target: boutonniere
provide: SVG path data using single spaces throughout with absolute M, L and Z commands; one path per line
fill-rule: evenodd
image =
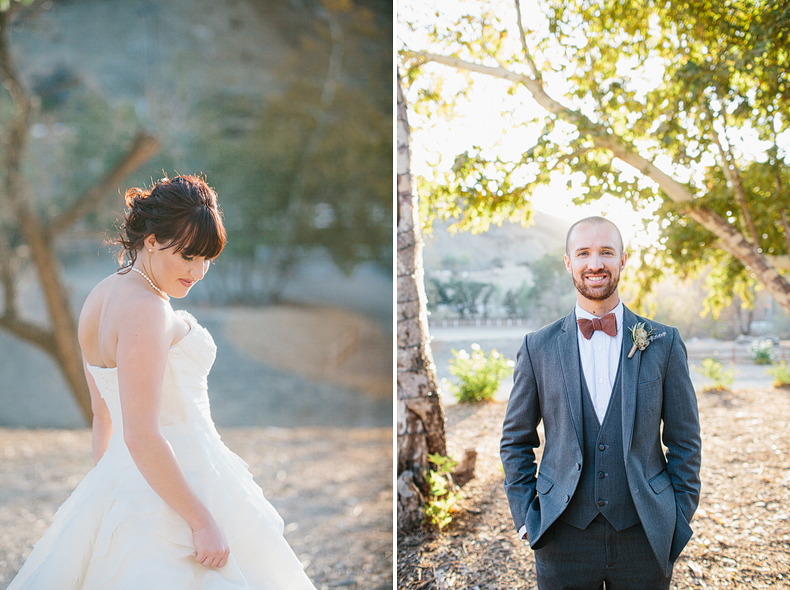
M 665 336 L 666 332 L 659 334 L 655 334 L 653 328 L 649 326 L 646 329 L 645 324 L 642 322 L 635 325 L 630 328 L 633 345 L 627 357 L 631 360 L 637 349 L 644 351 L 652 341 Z

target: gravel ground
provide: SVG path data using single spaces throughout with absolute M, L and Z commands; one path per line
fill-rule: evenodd
M 392 541 L 392 430 L 388 428 L 359 429 L 312 428 L 221 428 L 220 432 L 226 444 L 246 461 L 257 481 L 286 522 L 286 536 L 318 589 L 341 588 L 364 590 L 388 590 L 393 586 Z M 33 545 L 50 524 L 57 509 L 92 466 L 90 430 L 30 430 L 0 429 L 0 588 L 4 589 L 21 566 Z
M 696 533 L 674 567 L 672 586 L 675 590 L 704 589 L 790 588 L 790 390 L 766 388 L 698 395 L 703 438 L 702 493 L 701 504 L 691 525 Z M 440 534 L 424 530 L 398 537 L 398 589 L 532 590 L 536 588 L 532 550 L 516 536 L 503 488 L 503 475 L 497 449 L 506 403 L 496 402 L 478 405 L 463 404 L 447 407 L 448 452 L 458 459 L 467 447 L 478 448 L 477 477 L 463 488 L 464 497 L 452 523 Z

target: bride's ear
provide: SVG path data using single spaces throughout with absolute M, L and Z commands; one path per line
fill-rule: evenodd
M 157 241 L 154 234 L 150 234 L 144 238 L 143 242 L 144 248 L 148 250 L 149 252 L 155 250 Z

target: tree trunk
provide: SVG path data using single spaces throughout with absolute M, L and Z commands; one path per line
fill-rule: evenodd
M 15 282 L 11 249 L 6 239 L 0 239 L 0 276 L 4 289 L 5 306 L 0 321 L 0 325 L 16 336 L 41 348 L 55 359 L 87 424 L 93 423 L 90 394 L 84 374 L 75 321 L 70 306 L 68 293 L 53 244 L 56 235 L 97 206 L 112 188 L 156 153 L 160 147 L 158 141 L 144 133 L 139 133 L 125 157 L 92 189 L 48 225 L 36 210 L 30 189 L 22 174 L 23 162 L 33 110 L 32 101 L 22 85 L 12 63 L 7 34 L 10 20 L 8 11 L 0 11 L 0 78 L 12 101 L 15 113 L 2 137 L 5 180 L 0 191 L 0 200 L 6 202 L 30 251 L 44 297 L 51 326 L 49 330 L 22 319 L 17 312 Z
M 27 204 L 27 198 L 20 196 L 17 211 L 25 241 L 30 246 L 33 261 L 46 303 L 52 329 L 55 358 L 87 424 L 92 424 L 92 413 L 90 395 L 84 374 L 75 321 L 70 308 L 68 294 L 62 278 L 60 266 L 48 235 L 46 235 L 36 214 Z
M 410 470 L 414 475 L 413 482 L 421 491 L 423 496 L 427 495 L 426 483 L 423 474 L 428 467 L 428 453 L 446 455 L 446 448 L 443 409 L 439 395 L 432 354 L 429 342 L 426 301 L 423 279 L 422 254 L 422 240 L 418 217 L 418 196 L 413 193 L 410 174 L 409 129 L 400 78 L 398 77 L 398 125 L 397 130 L 398 152 L 397 261 L 397 391 L 398 395 L 397 424 L 398 474 Z M 399 523 L 416 523 L 422 519 L 413 514 L 398 516 Z M 399 510 L 416 511 L 419 504 L 399 500 Z

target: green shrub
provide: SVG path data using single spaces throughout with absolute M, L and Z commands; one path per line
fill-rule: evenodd
M 713 383 L 705 387 L 702 391 L 728 391 L 734 382 L 736 371 L 733 369 L 724 369 L 722 363 L 712 358 L 707 358 L 702 361 L 702 366 L 697 368 L 697 371 L 704 375 L 708 379 Z
M 790 388 L 790 367 L 785 360 L 780 363 L 774 363 L 772 367 L 767 369 L 767 372 L 774 378 L 773 385 L 775 387 L 781 387 Z
M 774 356 L 773 347 L 773 341 L 769 339 L 765 339 L 761 340 L 755 340 L 750 343 L 748 350 L 751 358 L 755 364 L 762 365 L 771 364 Z
M 424 512 L 426 522 L 435 527 L 440 531 L 452 521 L 451 513 L 461 495 L 453 481 L 450 473 L 457 463 L 449 457 L 429 453 L 429 460 L 437 466 L 437 470 L 429 470 L 427 474 L 430 490 Z
M 464 350 L 458 351 L 452 349 L 453 359 L 449 364 L 449 372 L 460 380 L 458 384 L 450 383 L 449 387 L 460 403 L 487 401 L 491 400 L 499 389 L 501 381 L 511 372 L 514 365 L 513 361 L 505 358 L 493 348 L 488 357 L 478 344 L 471 344 L 471 355 Z

